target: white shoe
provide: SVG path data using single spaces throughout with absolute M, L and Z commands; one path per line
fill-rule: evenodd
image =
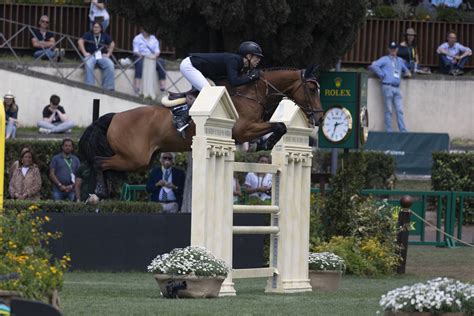
M 39 133 L 42 134 L 50 134 L 51 132 L 51 130 L 46 128 L 41 128 L 43 127 L 39 128 Z

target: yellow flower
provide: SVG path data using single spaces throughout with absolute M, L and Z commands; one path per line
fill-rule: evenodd
M 9 248 L 14 249 L 18 248 L 17 247 L 17 246 L 14 242 L 10 241 L 8 243 Z
M 27 209 L 30 211 L 34 211 L 39 209 L 39 207 L 37 205 L 33 204 Z
M 44 218 L 46 222 L 49 222 L 50 220 L 51 219 L 47 216 L 44 217 Z
M 54 274 L 56 274 L 58 271 L 56 267 L 52 266 L 51 268 L 50 266 L 50 271 Z

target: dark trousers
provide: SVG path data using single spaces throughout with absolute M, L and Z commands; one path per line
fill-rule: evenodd
M 441 72 L 447 74 L 451 71 L 456 69 L 463 70 L 465 65 L 469 59 L 469 56 L 464 57 L 455 64 L 454 64 L 447 58 L 445 54 L 440 54 L 439 56 L 439 60 L 440 68 Z

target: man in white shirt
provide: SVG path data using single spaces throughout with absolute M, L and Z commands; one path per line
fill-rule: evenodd
M 456 33 L 450 32 L 447 36 L 447 41 L 439 46 L 437 50 L 440 60 L 440 68 L 443 73 L 455 76 L 463 74 L 464 65 L 466 64 L 469 58 L 472 54 L 472 50 L 468 47 L 466 47 L 457 42 L 457 38 Z
M 271 200 L 272 178 L 272 174 L 266 173 L 255 173 L 251 172 L 246 175 L 245 181 L 246 191 L 250 198 L 257 198 L 263 201 L 267 201 Z M 260 155 L 258 158 L 258 163 L 268 164 L 270 160 L 268 156 L 264 155 Z

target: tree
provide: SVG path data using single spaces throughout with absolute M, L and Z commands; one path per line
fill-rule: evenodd
M 235 51 L 242 40 L 255 40 L 263 46 L 265 57 L 265 65 L 303 67 L 312 63 L 320 64 L 323 69 L 331 68 L 337 61 L 352 45 L 358 30 L 365 17 L 368 0 L 178 0 L 111 0 L 110 9 L 151 32 L 156 32 L 161 39 L 176 48 L 178 58 L 192 52 Z

